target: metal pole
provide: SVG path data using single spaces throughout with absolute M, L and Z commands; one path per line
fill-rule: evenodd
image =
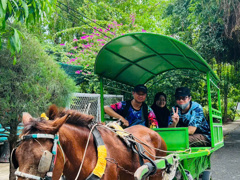
M 207 75 L 207 82 L 208 98 L 209 114 L 209 121 L 211 136 L 211 146 L 213 147 L 215 146 L 214 141 L 214 134 L 213 130 L 214 131 L 213 127 L 213 123 L 212 110 L 211 94 L 211 86 L 210 82 L 211 84 L 210 79 L 210 72 L 208 72 Z
M 103 87 L 103 77 L 100 77 L 100 99 L 101 113 L 101 122 L 104 122 L 105 121 L 104 116 L 104 102 Z
M 220 89 L 218 89 L 218 106 L 219 106 L 218 110 L 221 112 L 222 112 L 221 109 L 221 102 Z M 220 122 L 222 125 L 222 119 L 221 117 Z M 221 114 L 222 116 L 222 113 Z

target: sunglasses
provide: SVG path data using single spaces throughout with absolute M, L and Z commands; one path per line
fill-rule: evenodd
M 189 96 L 179 96 L 181 97 L 176 97 L 176 100 L 181 100 L 185 101 L 188 97 Z

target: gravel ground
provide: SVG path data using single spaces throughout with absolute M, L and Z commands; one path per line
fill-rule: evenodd
M 9 178 L 9 163 L 0 163 L 0 179 L 3 180 L 8 180 Z

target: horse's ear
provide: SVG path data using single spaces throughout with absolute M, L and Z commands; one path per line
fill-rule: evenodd
M 48 116 L 50 120 L 54 120 L 56 117 L 58 113 L 58 107 L 54 104 L 50 106 L 48 112 L 47 111 L 47 116 Z
M 66 114 L 68 115 L 64 115 L 63 117 L 55 119 L 53 122 L 53 128 L 54 126 L 57 132 L 61 126 L 65 123 L 70 116 L 70 114 Z
M 30 122 L 32 118 L 32 117 L 29 113 L 25 112 L 24 111 L 22 117 L 22 121 L 24 125 L 24 126 Z

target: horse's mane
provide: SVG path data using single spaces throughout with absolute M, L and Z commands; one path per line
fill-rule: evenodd
M 94 117 L 91 115 L 84 114 L 75 110 L 68 110 L 62 109 L 64 110 L 60 110 L 58 114 L 56 115 L 54 119 L 58 117 L 59 118 L 64 116 L 70 114 L 70 115 L 67 121 L 65 122 L 68 124 L 72 124 L 78 126 L 84 126 L 82 127 L 88 126 L 89 123 L 91 123 Z
M 71 124 L 76 126 L 87 127 L 89 123 L 91 123 L 94 117 L 91 115 L 84 114 L 79 112 L 75 110 L 71 110 L 61 109 L 57 108 L 55 105 L 51 105 L 47 113 L 48 116 L 50 120 L 46 120 L 45 118 L 32 118 L 24 127 L 22 134 L 38 132 L 39 131 L 43 131 L 47 133 L 53 132 L 58 130 L 56 126 L 53 126 L 54 120 L 58 118 L 60 118 L 66 115 L 70 115 L 67 120 L 66 122 L 67 124 Z

